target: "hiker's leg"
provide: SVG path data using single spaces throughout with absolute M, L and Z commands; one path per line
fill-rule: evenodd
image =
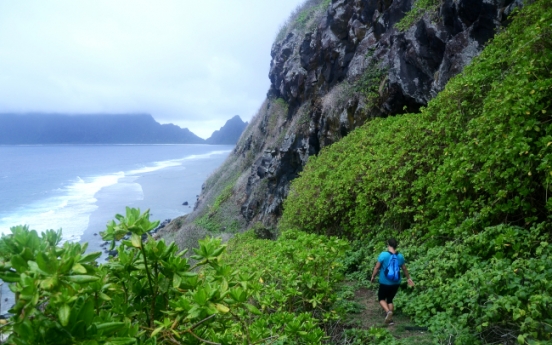
M 388 290 L 387 299 L 386 301 L 389 309 L 390 311 L 394 312 L 394 307 L 393 300 L 395 296 L 398 291 L 399 285 L 391 285 Z
M 383 309 L 384 309 L 386 313 L 390 310 L 388 303 L 384 300 L 380 300 L 379 303 Z
M 383 284 L 381 284 L 379 285 L 378 294 L 378 299 L 379 303 L 386 313 L 389 311 L 389 307 L 387 302 L 388 298 L 387 294 L 388 286 Z

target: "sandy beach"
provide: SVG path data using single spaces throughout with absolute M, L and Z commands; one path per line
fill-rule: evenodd
M 142 211 L 150 208 L 150 219 L 162 221 L 184 215 L 191 211 L 196 201 L 196 196 L 200 194 L 202 185 L 210 174 L 226 159 L 227 154 L 221 154 L 210 157 L 185 161 L 182 166 L 170 167 L 143 174 L 137 177 L 124 178 L 115 185 L 104 188 L 96 194 L 98 208 L 91 214 L 88 227 L 81 237 L 81 243 L 89 242 L 88 252 L 100 251 L 104 252 L 101 259 L 105 259 L 105 247 L 100 246 L 103 242 L 99 233 L 105 230 L 107 224 L 117 213 L 124 214 L 126 206 L 138 208 Z M 187 206 L 182 204 L 188 202 Z

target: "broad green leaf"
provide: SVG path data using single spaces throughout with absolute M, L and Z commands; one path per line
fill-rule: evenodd
M 15 255 L 11 257 L 11 266 L 19 273 L 21 273 L 27 271 L 29 267 L 26 260 L 21 257 L 21 255 Z
M 64 304 L 59 308 L 58 313 L 58 315 L 61 325 L 65 327 L 66 326 L 68 325 L 71 311 L 70 305 Z
M 179 288 L 182 282 L 182 277 L 180 275 L 176 274 L 174 274 L 173 279 L 173 287 L 175 288 Z
M 106 294 L 102 292 L 100 292 L 99 294 L 98 292 L 98 297 L 103 300 L 106 301 L 111 301 L 111 297 L 110 297 Z
M 86 255 L 79 260 L 80 263 L 87 263 L 95 261 L 96 259 L 100 257 L 102 253 L 100 252 L 94 252 Z
M 158 327 L 151 333 L 151 337 L 153 337 L 158 334 L 158 333 L 164 329 L 164 326 L 160 326 Z
M 222 304 L 216 303 L 215 306 L 218 311 L 224 314 L 225 313 L 227 313 L 231 310 L 228 307 Z
M 244 303 L 244 304 L 248 310 L 252 313 L 256 315 L 262 315 L 261 311 L 256 307 L 253 305 L 248 303 Z
M 99 277 L 95 276 L 87 275 L 72 275 L 70 276 L 66 276 L 65 278 L 70 281 L 80 284 L 88 283 L 93 282 L 99 280 Z
M 18 282 L 20 281 L 20 275 L 17 273 L 9 271 L 5 271 L 7 272 L 0 272 L 0 279 L 4 281 L 9 283 Z
M 40 270 L 49 274 L 53 274 L 56 270 L 57 268 L 57 264 L 55 263 L 51 263 L 49 258 L 47 254 L 43 252 L 39 252 L 36 256 L 36 262 Z
M 142 246 L 141 236 L 137 234 L 133 233 L 131 236 L 130 240 L 133 247 L 137 248 L 141 248 Z
M 136 340 L 135 338 L 125 337 L 117 337 L 115 338 L 110 338 L 103 344 L 106 345 L 132 345 L 136 344 Z
M 75 263 L 72 268 L 72 271 L 79 274 L 86 274 L 87 272 L 86 268 L 82 265 L 79 263 Z
M 98 332 L 100 332 L 105 335 L 112 333 L 125 327 L 126 323 L 124 322 L 108 322 L 104 323 L 96 324 L 96 328 Z
M 58 283 L 58 280 L 57 275 L 53 275 L 51 276 L 46 278 L 40 282 L 41 289 L 42 288 L 46 290 L 50 290 L 54 288 Z

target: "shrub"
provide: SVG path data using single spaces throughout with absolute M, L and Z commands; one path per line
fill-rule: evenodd
M 549 215 L 552 207 L 548 192 L 552 179 L 552 123 L 550 117 L 552 92 L 552 2 L 536 1 L 515 15 L 509 27 L 495 38 L 464 72 L 451 80 L 443 91 L 418 113 L 372 120 L 340 141 L 322 150 L 318 157 L 311 157 L 300 177 L 292 182 L 278 229 L 299 228 L 311 232 L 329 235 L 337 234 L 358 240 L 368 248 L 344 260 L 349 274 L 362 276 L 368 268 L 361 258 L 375 248 L 383 235 L 393 235 L 401 240 L 414 277 L 419 280 L 417 293 L 398 300 L 419 323 L 428 325 L 441 340 L 459 344 L 504 341 L 532 344 L 550 341 L 551 299 L 545 285 L 552 277 L 549 246 L 552 226 Z
M 21 226 L 12 228 L 12 234 L 0 238 L 0 276 L 16 294 L 16 305 L 9 311 L 14 314 L 3 328 L 9 336 L 6 343 L 15 345 L 72 344 L 88 345 L 175 344 L 183 343 L 256 344 L 276 341 L 281 344 L 320 344 L 324 335 L 314 314 L 332 295 L 332 287 L 337 278 L 331 272 L 345 245 L 342 241 L 313 235 L 288 233 L 265 252 L 266 242 L 256 252 L 248 241 L 239 244 L 247 254 L 264 258 L 265 268 L 274 265 L 274 273 L 270 274 L 253 266 L 241 267 L 235 264 L 242 259 L 238 251 L 223 259 L 225 248 L 218 239 L 208 238 L 201 240 L 192 257 L 196 262 L 195 266 L 190 265 L 183 252 L 178 253 L 176 245 L 154 240 L 145 234 L 157 226 L 158 222 L 150 222 L 149 213 L 127 208 L 126 216 L 116 215 L 117 222 L 111 222 L 101 237 L 112 242 L 122 240 L 117 248 L 118 256 L 105 264 L 99 265 L 95 261 L 101 253 L 85 254 L 86 245 L 66 242 L 60 247 L 61 231 L 48 230 L 40 236 L 33 230 Z M 302 249 L 308 243 L 316 244 L 316 248 L 309 250 Z M 274 254 L 282 254 L 287 259 L 280 261 Z M 128 240 L 122 239 L 129 231 L 131 235 Z
M 292 182 L 281 223 L 282 228 L 299 227 L 309 231 L 357 235 L 383 228 L 401 231 L 409 228 L 414 235 L 456 236 L 475 226 L 481 228 L 510 221 L 520 225 L 545 219 L 552 202 L 548 202 L 547 191 L 551 181 L 552 126 L 548 119 L 550 109 L 552 77 L 549 67 L 552 61 L 550 24 L 551 11 L 547 2 L 540 2 L 518 15 L 506 32 L 499 35 L 462 74 L 451 80 L 445 89 L 418 114 L 410 114 L 371 121 L 328 148 L 324 148 L 318 157 L 311 157 L 300 178 Z
M 331 319 L 337 316 L 328 311 L 328 307 L 335 301 L 336 293 L 336 284 L 341 281 L 340 266 L 339 262 L 348 246 L 347 242 L 339 239 L 293 231 L 284 232 L 276 241 L 257 239 L 254 232 L 250 231 L 236 236 L 228 243 L 229 250 L 225 259 L 235 267 L 241 267 L 245 274 L 254 275 L 261 284 L 262 288 L 255 296 L 260 310 L 271 313 L 283 310 L 294 310 L 298 312 L 305 312 L 321 321 Z
M 325 14 L 332 0 L 306 0 L 303 4 L 299 5 L 280 29 L 274 42 L 278 42 L 284 39 L 288 34 L 294 30 L 298 31 L 302 34 L 313 30 Z
M 442 0 L 416 0 L 413 4 L 411 10 L 407 12 L 405 16 L 394 26 L 401 31 L 405 31 L 413 25 L 418 21 L 425 15 L 429 13 L 435 13 L 442 3 Z

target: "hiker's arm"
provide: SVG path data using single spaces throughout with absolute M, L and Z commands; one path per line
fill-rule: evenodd
M 404 264 L 401 266 L 404 273 L 408 280 L 407 281 L 407 282 L 409 286 L 413 286 L 415 285 L 409 273 L 405 264 Z
M 378 261 L 375 266 L 373 270 L 372 276 L 371 278 L 371 282 L 372 284 L 374 280 L 376 275 L 378 272 L 381 266 L 381 263 Z

